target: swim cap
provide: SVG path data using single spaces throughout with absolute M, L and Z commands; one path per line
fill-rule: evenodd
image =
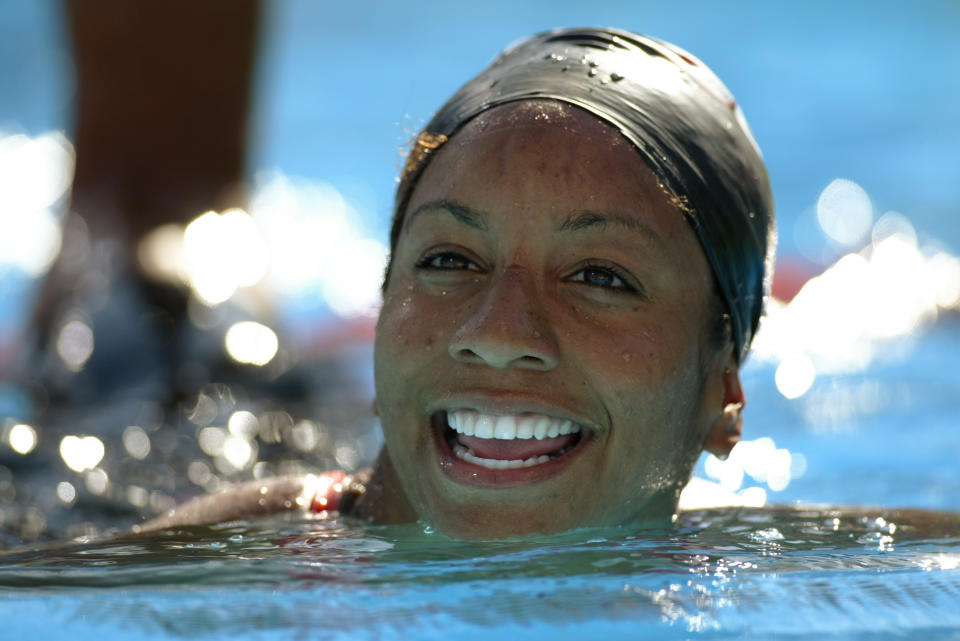
M 767 173 L 757 145 L 735 100 L 720 80 L 698 59 L 674 45 L 622 30 L 587 28 L 557 30 L 536 35 L 505 50 L 487 69 L 466 84 L 441 107 L 415 142 L 398 188 L 391 237 L 392 250 L 396 245 L 408 199 L 431 154 L 471 118 L 488 109 L 509 102 L 531 99 L 553 99 L 581 107 L 617 128 L 636 148 L 672 196 L 697 234 L 729 312 L 737 360 L 743 362 L 756 329 L 769 287 L 775 243 L 773 203 Z

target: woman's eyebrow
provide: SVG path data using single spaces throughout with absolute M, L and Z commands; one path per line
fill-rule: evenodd
M 610 224 L 637 232 L 662 250 L 666 251 L 666 246 L 660 235 L 649 226 L 635 217 L 627 215 L 614 213 L 600 213 L 588 211 L 571 214 L 556 227 L 556 232 L 566 232 L 577 231 L 595 228 L 603 230 Z
M 450 201 L 442 200 L 425 203 L 421 205 L 408 215 L 405 225 L 410 225 L 416 217 L 423 213 L 438 213 L 445 212 L 453 216 L 456 220 L 476 229 L 486 231 L 487 226 L 482 215 L 475 211 L 465 206 Z

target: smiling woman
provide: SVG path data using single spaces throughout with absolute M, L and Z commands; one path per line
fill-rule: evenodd
M 389 451 L 400 482 L 417 515 L 456 535 L 485 537 L 668 517 L 710 430 L 726 404 L 740 402 L 739 384 L 727 368 L 736 366 L 731 347 L 718 351 L 709 340 L 711 283 L 710 270 L 687 223 L 640 156 L 616 130 L 581 109 L 552 101 L 523 101 L 498 106 L 469 121 L 436 155 L 415 186 L 396 247 L 374 351 L 378 402 Z
M 738 371 L 759 319 L 773 246 L 772 204 L 764 165 L 739 109 L 719 80 L 701 62 L 674 46 L 623 31 L 578 29 L 540 34 L 509 50 L 444 105 L 417 140 L 400 183 L 391 240 L 392 248 L 374 352 L 377 402 L 387 444 L 368 478 L 344 479 L 341 475 L 261 482 L 189 503 L 140 529 L 217 520 L 301 506 L 315 511 L 336 509 L 385 523 L 421 520 L 444 533 L 465 538 L 493 538 L 626 523 L 668 523 L 701 450 L 724 457 L 740 438 L 743 397 Z

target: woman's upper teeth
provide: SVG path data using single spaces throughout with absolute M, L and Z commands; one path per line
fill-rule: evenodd
M 494 415 L 484 414 L 471 410 L 456 410 L 447 413 L 448 426 L 459 433 L 478 438 L 512 440 L 512 439 L 549 438 L 575 433 L 581 431 L 581 426 L 569 420 L 559 419 L 537 414 L 509 415 Z

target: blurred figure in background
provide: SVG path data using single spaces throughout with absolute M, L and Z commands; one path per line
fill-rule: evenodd
M 246 367 L 226 357 L 222 331 L 225 315 L 240 313 L 230 305 L 205 305 L 197 301 L 181 278 L 159 273 L 144 242 L 159 230 L 174 228 L 182 242 L 184 226 L 207 211 L 244 206 L 248 123 L 262 17 L 260 0 L 197 3 L 190 0 L 64 0 L 63 11 L 75 65 L 76 94 L 73 136 L 77 160 L 61 252 L 38 292 L 30 330 L 35 340 L 23 350 L 22 378 L 34 401 L 33 426 L 19 425 L 12 459 L 0 455 L 0 548 L 31 540 L 95 534 L 134 514 L 164 510 L 186 486 L 216 487 L 220 475 L 251 475 L 259 453 L 284 452 L 280 436 L 294 424 L 286 412 L 252 414 L 243 393 L 263 383 L 273 400 L 306 399 L 302 383 L 285 399 L 277 369 Z M 197 435 L 204 427 L 231 424 L 230 441 L 225 428 L 210 428 L 202 445 Z M 261 426 L 269 444 L 256 440 Z
M 243 206 L 247 130 L 261 16 L 259 0 L 222 2 L 95 0 L 65 0 L 64 7 L 76 70 L 75 124 L 76 168 L 61 254 L 41 290 L 33 322 L 39 339 L 39 396 L 51 403 L 101 403 L 133 389 L 169 404 L 206 382 L 209 373 L 183 360 L 188 291 L 182 284 L 155 279 L 137 253 L 148 233 L 171 223 L 184 225 L 205 211 Z

